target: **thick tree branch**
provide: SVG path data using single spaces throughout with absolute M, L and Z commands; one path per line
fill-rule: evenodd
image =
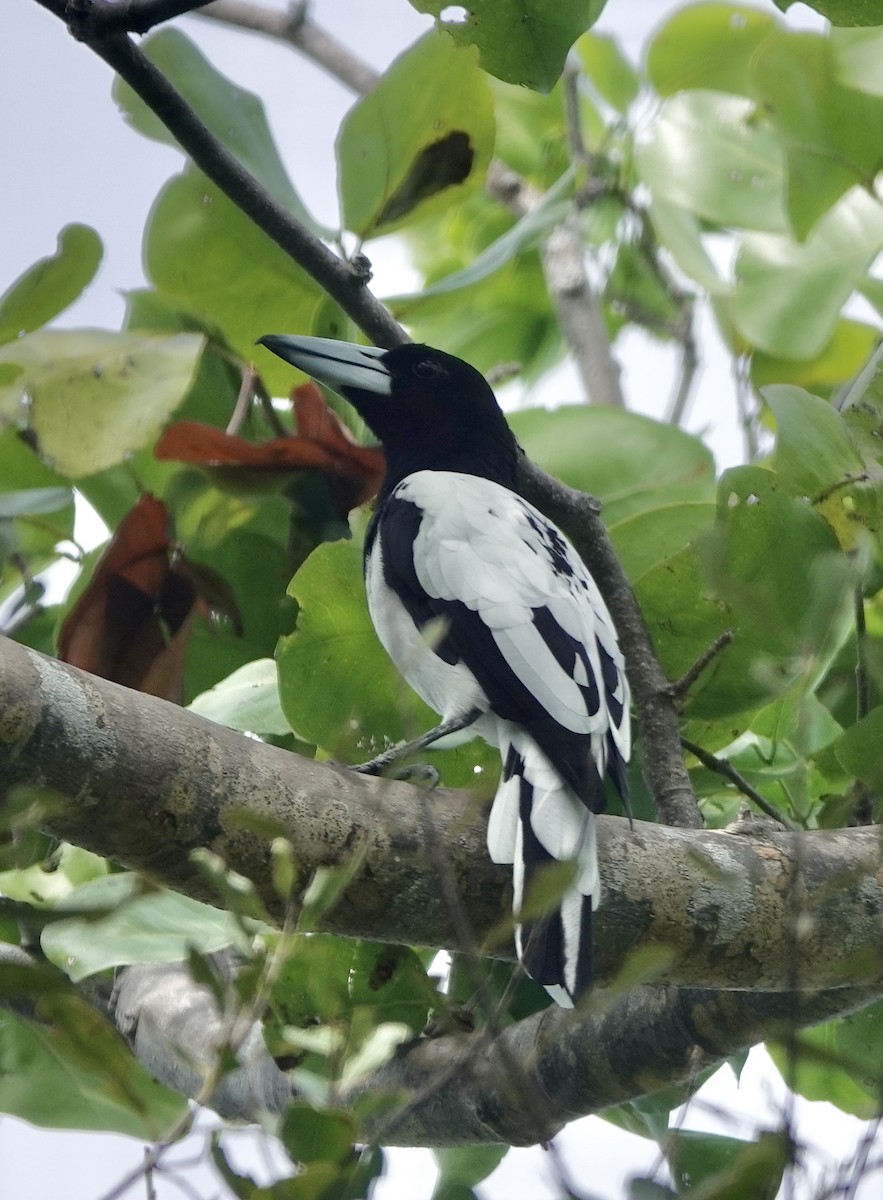
M 480 1032 L 417 1040 L 402 1047 L 388 1063 L 351 1087 L 338 1101 L 350 1105 L 367 1097 L 396 1097 L 394 1109 L 384 1104 L 364 1132 L 384 1144 L 436 1146 L 491 1142 L 526 1145 L 548 1140 L 571 1120 L 691 1079 L 735 1052 L 765 1039 L 792 1035 L 802 1027 L 849 1012 L 879 997 L 881 985 L 871 988 L 843 987 L 811 993 L 713 992 L 705 990 L 639 986 L 623 994 L 594 991 L 585 1010 L 574 1014 L 552 1007 L 493 1036 Z M 186 1095 L 195 1096 L 212 1070 L 230 1032 L 211 991 L 192 981 L 186 963 L 126 969 L 115 991 L 111 1013 L 139 1059 L 161 1080 Z M 267 1053 L 257 1023 L 244 1032 L 237 1069 L 226 1075 L 211 1097 L 211 1104 L 225 1117 L 255 1120 L 262 1110 L 279 1112 L 291 1099 L 292 1084 Z M 512 1061 L 519 1063 L 518 1078 L 513 1077 Z
M 244 812 L 281 822 L 292 842 L 297 876 L 306 887 L 318 867 L 348 863 L 359 848 L 359 866 L 336 907 L 324 917 L 324 928 L 343 935 L 462 950 L 424 838 L 419 793 L 407 784 L 368 778 L 245 738 L 160 700 L 109 683 L 0 638 L 0 671 L 5 699 L 0 724 L 0 798 L 20 787 L 33 788 L 47 806 L 44 828 L 206 901 L 219 900 L 191 860 L 192 850 L 207 846 L 253 882 L 267 909 L 281 920 L 283 908 L 273 888 L 269 843 L 241 819 Z M 753 836 L 716 831 L 692 831 L 602 817 L 599 842 L 605 897 L 597 924 L 597 973 L 600 982 L 615 980 L 634 952 L 652 947 L 657 979 L 695 987 L 785 989 L 794 986 L 792 961 L 795 936 L 808 985 L 876 984 L 883 976 L 883 860 L 877 828 Z M 510 902 L 508 872 L 487 859 L 484 816 L 468 793 L 441 790 L 432 796 L 434 827 L 479 943 L 507 918 Z M 511 957 L 508 944 L 494 953 Z
M 787 993 L 718 993 L 688 989 L 637 987 L 615 998 L 594 992 L 589 1013 L 577 1015 L 552 1007 L 507 1029 L 495 1042 L 472 1033 L 414 1042 L 353 1091 L 349 1100 L 392 1093 L 399 1097 L 407 1118 L 381 1117 L 379 1135 L 386 1144 L 424 1146 L 498 1142 L 520 1146 L 547 1140 L 571 1120 L 693 1078 L 699 1072 L 746 1046 L 855 1009 L 877 998 L 879 989 L 844 988 L 820 992 L 809 998 Z M 548 1124 L 538 1129 L 531 1106 L 513 1088 L 507 1064 L 512 1055 L 523 1065 L 526 1085 L 541 1096 Z M 452 1073 L 452 1059 L 461 1067 Z

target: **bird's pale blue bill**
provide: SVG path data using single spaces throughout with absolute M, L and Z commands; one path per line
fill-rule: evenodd
M 348 387 L 356 388 L 376 394 L 389 395 L 391 390 L 391 376 L 381 360 L 387 351 L 380 348 L 316 337 L 287 335 L 266 335 L 257 342 L 331 389 L 339 392 Z

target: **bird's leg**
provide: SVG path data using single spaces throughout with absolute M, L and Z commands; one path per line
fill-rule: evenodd
M 474 708 L 463 714 L 444 720 L 437 726 L 414 739 L 399 743 L 376 757 L 364 763 L 351 766 L 352 770 L 369 775 L 380 775 L 391 765 L 401 758 L 424 749 L 446 736 L 469 727 L 482 715 L 482 709 Z

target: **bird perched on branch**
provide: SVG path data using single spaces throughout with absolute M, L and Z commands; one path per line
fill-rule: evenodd
M 488 848 L 493 862 L 513 864 L 516 919 L 535 873 L 558 860 L 576 864 L 553 913 L 522 922 L 515 933 L 519 956 L 528 973 L 562 1006 L 571 1006 L 590 984 L 592 969 L 592 912 L 600 900 L 594 814 L 605 806 L 605 779 L 610 778 L 627 805 L 626 763 L 630 750 L 629 689 L 612 619 L 593 579 L 564 534 L 516 491 L 516 469 L 520 450 L 489 385 L 478 371 L 460 359 L 422 345 L 409 344 L 388 350 L 317 338 L 274 335 L 261 338 L 261 344 L 348 399 L 383 445 L 388 469 L 364 543 L 367 604 L 380 640 L 408 684 L 443 718 L 439 726 L 403 748 L 422 747 L 465 727 L 500 749 L 503 770 L 489 819 Z M 392 760 L 388 753 L 364 767 L 378 772 Z

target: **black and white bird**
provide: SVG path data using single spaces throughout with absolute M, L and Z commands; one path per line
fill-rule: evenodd
M 423 345 L 409 344 L 388 350 L 317 338 L 274 335 L 261 338 L 261 344 L 348 399 L 383 445 L 388 469 L 365 540 L 365 575 L 368 607 L 379 638 L 405 680 L 442 719 L 442 724 L 418 741 L 422 746 L 463 727 L 499 748 L 503 772 L 489 818 L 488 849 L 493 862 L 513 864 L 516 919 L 534 873 L 555 861 L 574 860 L 576 872 L 553 914 L 517 928 L 516 945 L 525 970 L 561 1005 L 570 1007 L 590 985 L 592 970 L 592 912 L 601 899 L 594 815 L 605 806 L 605 779 L 610 778 L 627 805 L 626 763 L 630 752 L 629 690 L 613 621 L 593 579 L 564 534 L 516 491 L 516 469 L 520 450 L 489 385 L 478 371 L 460 359 Z

